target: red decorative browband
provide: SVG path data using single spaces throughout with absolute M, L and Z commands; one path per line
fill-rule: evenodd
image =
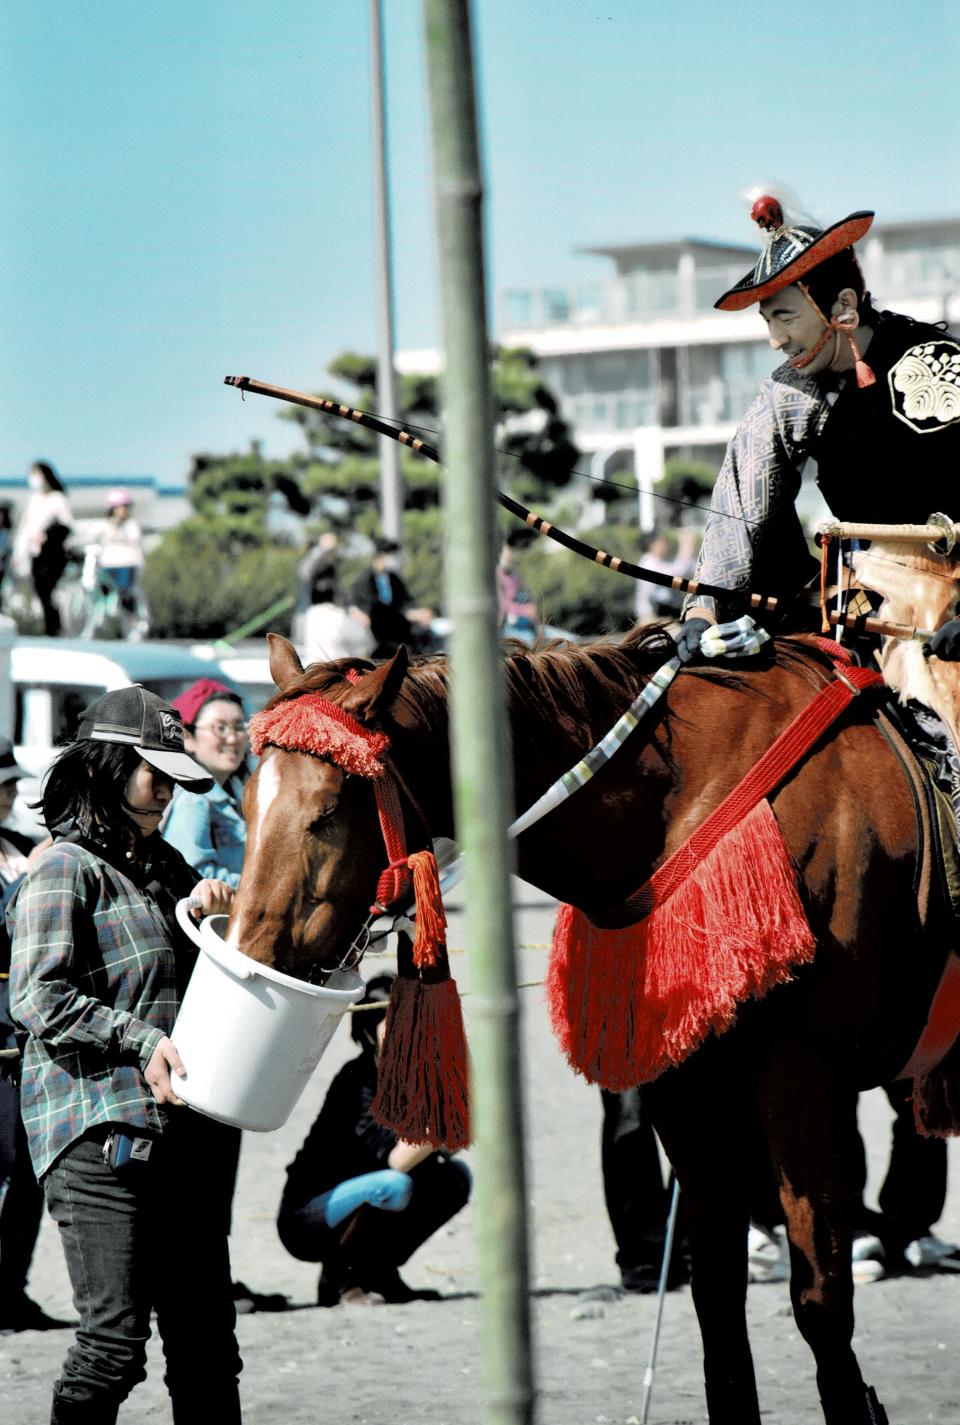
M 381 757 L 390 747 L 388 734 L 369 730 L 337 705 L 315 693 L 306 693 L 254 715 L 249 722 L 250 745 L 255 756 L 260 756 L 265 745 L 274 745 L 285 750 L 305 752 L 328 759 L 348 773 L 371 779 L 382 778 L 385 769 Z

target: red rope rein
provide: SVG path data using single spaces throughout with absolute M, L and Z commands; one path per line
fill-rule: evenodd
M 639 920 L 669 898 L 727 833 L 741 822 L 784 778 L 803 758 L 861 690 L 883 684 L 882 674 L 874 670 L 853 665 L 847 652 L 829 640 L 819 639 L 817 644 L 834 659 L 836 675 L 794 719 L 741 781 L 690 836 L 624 904 Z

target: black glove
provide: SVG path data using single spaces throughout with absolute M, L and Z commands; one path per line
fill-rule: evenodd
M 960 619 L 955 618 L 950 620 L 938 629 L 931 640 L 925 644 L 923 650 L 924 656 L 929 657 L 933 656 L 945 661 L 960 661 Z
M 684 622 L 675 640 L 676 646 L 676 653 L 682 665 L 688 664 L 699 655 L 699 649 L 701 637 L 711 626 L 710 620 L 694 617 Z

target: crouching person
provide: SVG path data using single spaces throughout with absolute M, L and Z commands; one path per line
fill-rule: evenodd
M 420 1246 L 467 1203 L 472 1180 L 467 1165 L 429 1147 L 407 1144 L 377 1122 L 370 1111 L 377 1087 L 377 1067 L 393 975 L 380 975 L 369 980 L 363 1000 L 351 1016 L 351 1034 L 362 1053 L 344 1066 L 333 1081 L 321 1110 L 291 1167 L 278 1214 L 278 1231 L 285 1248 L 299 1260 L 323 1263 L 317 1292 L 319 1305 L 400 1303 L 439 1298 L 439 1292 L 412 1289 L 402 1280 L 398 1270 Z
M 234 892 L 217 881 L 203 881 L 156 831 L 175 784 L 201 793 L 211 786 L 210 776 L 184 752 L 181 722 L 173 708 L 137 685 L 108 693 L 85 711 L 75 743 L 61 752 L 41 793 L 43 817 L 54 839 L 28 872 L 7 912 L 13 941 L 9 1008 L 26 1034 L 21 1081 L 21 1110 L 34 1168 L 61 1236 L 80 1324 L 55 1386 L 51 1425 L 113 1425 L 122 1401 L 144 1377 L 151 1308 L 156 1310 L 175 1425 L 233 1425 L 241 1419 L 237 1381 L 241 1366 L 235 1338 L 225 1207 L 216 1167 L 222 1127 L 180 1105 L 169 1074 L 185 1070 L 169 1035 L 197 953 L 175 921 L 176 900 L 194 895 L 208 914 L 226 910 Z

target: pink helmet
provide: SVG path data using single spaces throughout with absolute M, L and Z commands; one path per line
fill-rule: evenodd
M 120 507 L 129 507 L 133 504 L 131 492 L 126 487 L 117 487 L 109 491 L 106 497 L 106 508 L 110 510 Z

